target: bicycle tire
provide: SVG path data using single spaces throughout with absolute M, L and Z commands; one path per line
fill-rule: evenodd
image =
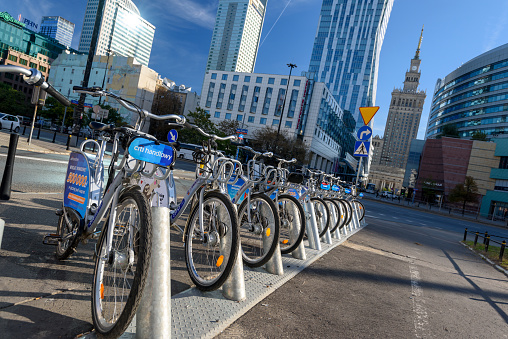
M 114 224 L 115 229 L 113 234 L 112 249 L 111 253 L 106 253 L 106 241 L 109 225 L 105 223 L 96 248 L 94 275 L 92 291 L 92 318 L 95 329 L 98 335 L 103 338 L 117 338 L 126 330 L 135 314 L 141 298 L 148 274 L 151 251 L 151 238 L 152 234 L 151 217 L 151 212 L 149 204 L 139 189 L 134 188 L 123 191 L 120 195 L 116 208 L 117 212 Z M 111 213 L 111 207 L 107 213 Z
M 251 195 L 250 200 L 251 220 L 248 220 L 247 207 L 248 199 L 244 199 L 238 210 L 238 216 L 242 254 L 243 262 L 250 267 L 260 267 L 270 260 L 276 248 L 279 238 L 279 231 L 280 222 L 279 217 L 275 203 L 265 193 L 256 193 Z
M 335 231 L 339 226 L 341 222 L 341 218 L 340 207 L 336 201 L 330 198 L 326 198 L 322 200 L 329 204 L 327 204 L 330 214 L 330 218 L 333 214 L 333 212 L 330 208 L 336 209 L 335 210 L 337 218 L 335 224 L 331 225 L 330 226 L 330 231 L 331 233 Z
M 186 225 L 184 238 L 185 244 L 185 257 L 187 269 L 191 279 L 198 289 L 205 291 L 212 291 L 220 288 L 230 275 L 237 258 L 239 246 L 238 243 L 239 239 L 238 222 L 236 212 L 232 203 L 225 195 L 215 191 L 205 193 L 203 201 L 203 212 L 204 218 L 203 222 L 204 230 L 204 234 L 201 234 L 199 227 L 199 205 L 198 203 L 193 206 Z
M 328 207 L 323 199 L 316 197 L 310 199 L 314 205 L 314 209 L 316 218 L 316 222 L 318 227 L 319 237 L 324 236 L 329 227 L 330 219 L 330 213 Z M 322 219 L 325 218 L 325 220 Z
M 339 221 L 338 229 L 341 230 L 346 224 L 347 226 L 349 216 L 347 207 L 345 203 L 342 199 L 334 199 L 334 201 L 337 205 L 339 208 Z M 335 231 L 334 229 L 332 232 Z
M 359 212 L 359 221 L 362 221 L 365 215 L 365 208 L 363 204 L 360 200 L 355 199 L 355 200 L 351 201 L 357 204 Z
M 278 201 L 280 225 L 279 229 L 280 233 L 279 237 L 281 253 L 286 254 L 290 253 L 296 249 L 299 246 L 303 239 L 305 231 L 305 213 L 302 205 L 296 198 L 288 194 L 283 194 L 278 197 Z M 294 240 L 294 235 L 291 234 L 291 227 L 298 227 L 298 224 L 294 223 L 298 219 L 300 224 L 297 237 Z M 288 201 L 291 205 L 292 212 L 286 207 Z M 300 215 L 295 215 L 296 212 Z M 283 202 L 287 200 L 287 202 Z
M 349 225 L 352 219 L 353 210 L 350 201 L 349 201 L 345 199 L 340 199 L 340 200 L 346 207 L 347 215 L 347 219 L 345 223 L 344 222 L 344 226 L 347 225 Z
M 60 237 L 64 237 L 68 234 L 77 231 L 81 222 L 75 211 L 68 207 L 62 207 L 65 209 L 65 213 L 67 213 L 72 225 L 68 225 L 63 214 L 59 218 L 57 228 L 57 233 Z M 76 250 L 78 244 L 77 239 L 77 234 L 71 238 L 65 241 L 59 241 L 56 247 L 55 254 L 56 258 L 61 261 L 65 260 L 73 254 Z

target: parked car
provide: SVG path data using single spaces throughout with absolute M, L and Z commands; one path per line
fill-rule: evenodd
M 18 117 L 4 113 L 0 113 L 0 129 L 11 129 L 11 125 L 12 126 L 12 130 L 16 133 L 18 133 L 20 128 L 20 123 Z
M 180 148 L 177 153 L 178 153 L 178 158 L 192 160 L 193 158 L 192 153 L 197 149 L 201 149 L 199 148 L 203 147 L 195 144 L 192 144 L 180 143 Z
M 23 125 L 30 126 L 32 121 L 33 120 L 29 117 L 23 116 L 19 116 L 19 115 L 17 116 L 19 120 L 21 125 Z
M 395 197 L 393 193 L 389 191 L 383 191 L 381 194 L 382 197 L 391 198 Z

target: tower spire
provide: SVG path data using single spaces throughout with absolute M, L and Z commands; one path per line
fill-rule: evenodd
M 422 27 L 421 34 L 419 40 L 418 46 L 416 52 L 414 60 L 415 59 L 419 59 L 419 56 L 421 44 L 423 36 L 424 24 Z

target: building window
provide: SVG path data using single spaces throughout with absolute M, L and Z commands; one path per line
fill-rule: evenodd
M 30 62 L 29 65 L 30 68 L 37 68 L 37 64 L 32 62 Z
M 237 114 L 236 119 L 236 120 L 241 122 L 243 119 L 243 115 L 241 114 Z
M 227 80 L 228 76 L 228 74 L 222 74 L 222 80 Z
M 268 80 L 268 84 L 274 84 L 275 80 L 275 78 L 269 78 Z
M 262 77 L 257 77 L 256 79 L 256 83 L 262 83 Z
M 222 104 L 223 102 L 226 85 L 227 84 L 221 83 L 220 85 L 219 94 L 218 92 L 218 97 L 216 105 L 217 110 L 222 108 Z
M 214 92 L 215 84 L 214 82 L 210 82 L 205 107 L 211 107 L 211 104 Z M 108 78 L 108 82 L 109 84 L 109 80 Z
M 508 157 L 501 157 L 500 160 L 499 168 L 502 169 L 508 169 Z
M 281 79 L 280 84 L 283 85 L 287 85 L 288 81 L 288 79 Z
M 252 77 L 249 76 L 245 76 L 244 81 L 245 82 L 250 82 L 250 78 Z
M 239 79 L 239 75 L 233 75 L 233 81 L 238 81 Z
M 245 85 L 243 85 L 242 89 L 241 98 L 240 96 L 240 101 L 238 109 L 241 113 L 242 112 L 245 110 L 245 106 L 247 95 L 248 89 L 249 87 Z
M 220 118 L 220 112 L 218 111 L 216 111 L 214 115 L 215 118 Z
M 276 106 L 275 116 L 281 116 L 284 103 L 284 98 L 286 90 L 283 88 L 279 88 L 278 96 Z
M 253 116 L 249 116 L 248 119 L 248 123 L 254 123 L 255 119 L 255 117 Z
M 225 118 L 227 120 L 231 120 L 231 113 L 226 113 Z
M 265 125 L 266 125 L 266 123 L 267 119 L 265 118 L 261 118 L 260 120 L 260 124 Z
M 267 87 L 266 91 L 265 98 L 263 106 L 262 114 L 266 115 L 268 114 L 271 100 L 271 98 L 273 90 L 271 87 Z
M 254 91 L 251 104 L 250 113 L 256 113 L 259 97 L 260 91 L 260 87 L 256 86 L 254 89 Z
M 301 80 L 294 80 L 294 82 L 293 86 L 297 87 L 300 86 L 301 82 Z
M 286 121 L 285 123 L 285 127 L 288 128 L 292 128 L 292 121 Z
M 236 84 L 232 84 L 234 85 L 231 85 L 227 108 L 228 110 L 232 110 L 236 94 L 237 85 Z
M 211 79 L 216 79 L 217 77 L 217 73 L 212 73 L 211 75 Z
M 26 66 L 28 62 L 26 62 L 28 61 L 22 58 L 20 58 L 19 61 L 19 63 Z
M 292 93 L 289 105 L 289 108 L 287 116 L 290 118 L 294 117 L 297 101 L 297 99 L 299 92 L 298 90 L 293 90 Z
M 279 123 L 279 119 L 273 119 L 272 124 L 272 126 L 278 125 Z
M 17 57 L 13 55 L 9 55 L 8 59 L 12 61 L 17 62 L 18 58 Z

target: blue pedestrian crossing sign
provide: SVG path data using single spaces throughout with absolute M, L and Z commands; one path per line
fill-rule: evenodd
M 357 132 L 357 137 L 362 141 L 368 141 L 372 134 L 372 129 L 368 126 L 365 125 L 360 128 L 359 129 Z
M 354 156 L 359 156 L 368 157 L 369 153 L 370 146 L 370 142 L 366 141 L 356 141 L 355 143 L 355 147 Z
M 171 129 L 168 133 L 167 137 L 169 142 L 176 142 L 178 138 L 178 133 L 175 129 Z

